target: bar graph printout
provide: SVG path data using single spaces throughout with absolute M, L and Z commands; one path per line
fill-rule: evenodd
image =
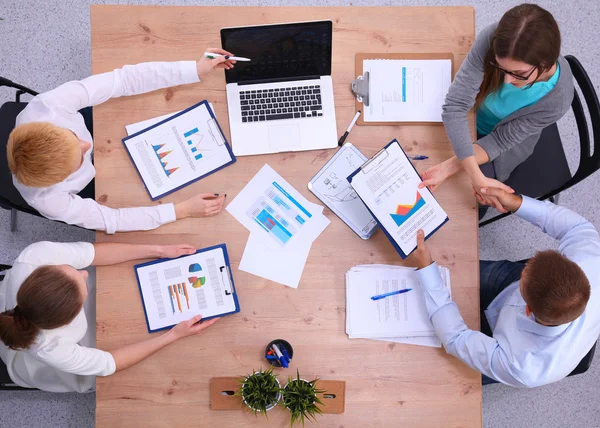
M 154 331 L 171 326 L 200 314 L 205 318 L 236 312 L 237 304 L 233 282 L 228 268 L 226 249 L 224 245 L 204 250 L 200 250 L 195 254 L 175 259 L 165 259 L 134 266 L 139 284 L 148 324 L 149 330 Z
M 208 103 L 205 101 L 184 111 L 177 113 L 126 138 L 123 141 L 152 199 L 154 200 L 203 177 L 235 161 L 234 157 Z

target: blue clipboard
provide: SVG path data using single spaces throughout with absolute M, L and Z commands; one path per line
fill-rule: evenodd
M 225 266 L 220 267 L 221 272 L 223 272 L 223 268 L 229 276 L 235 307 L 235 310 L 230 312 L 219 314 L 204 318 L 202 318 L 202 322 L 214 318 L 234 314 L 240 312 L 240 307 L 231 270 L 226 244 L 221 244 L 214 246 L 198 250 L 193 254 L 197 254 L 221 248 L 223 252 Z M 134 265 L 134 269 L 138 286 L 142 300 L 143 308 L 149 334 L 155 332 L 172 328 L 175 324 L 152 330 L 149 325 L 145 302 L 137 269 L 143 267 L 151 265 L 158 264 L 168 261 L 175 260 L 175 259 L 168 259 L 164 258 L 136 265 Z M 177 259 L 182 258 L 189 257 L 192 255 L 184 255 L 177 258 Z
M 375 219 L 378 223 L 381 229 L 389 240 L 402 259 L 406 259 L 416 248 L 411 251 L 411 253 L 407 254 L 404 253 L 391 235 L 385 228 L 381 222 L 368 206 L 365 202 L 365 205 L 371 214 Z M 389 143 L 380 151 L 367 162 L 368 163 L 383 152 L 388 149 L 391 145 L 396 144 L 399 146 L 405 156 L 406 154 L 402 147 L 396 138 Z M 437 227 L 427 235 L 424 237 L 427 239 L 440 229 L 443 225 L 449 221 L 449 217 L 445 217 L 447 218 Z M 352 183 L 353 178 L 361 171 L 362 167 L 356 170 L 348 177 L 348 181 Z M 413 162 L 409 162 L 417 175 L 421 178 L 420 174 L 417 171 L 412 163 Z M 357 191 L 357 195 L 362 198 Z M 434 198 L 435 200 L 435 195 L 431 194 Z
M 203 178 L 204 178 L 236 162 L 236 158 L 232 151 L 231 147 L 207 100 L 204 100 L 168 118 L 142 130 L 122 139 L 122 141 L 131 160 L 146 189 L 151 200 L 154 201 L 164 197 Z M 191 180 L 180 186 L 155 197 L 152 197 L 140 172 L 125 142 L 130 139 L 150 130 L 190 111 L 203 105 L 205 105 L 212 118 L 215 122 L 223 139 L 232 160 L 221 166 L 201 176 Z

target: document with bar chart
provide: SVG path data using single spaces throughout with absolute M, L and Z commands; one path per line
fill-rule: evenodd
M 161 259 L 134 266 L 141 294 L 149 332 L 167 328 L 200 314 L 204 320 L 219 316 L 235 313 L 240 310 L 232 275 L 226 246 L 222 244 L 217 246 L 198 250 L 195 254 L 174 259 Z
M 225 209 L 231 214 L 252 233 L 256 233 L 258 238 L 271 250 L 280 250 L 292 247 L 309 247 L 330 222 L 322 213 L 322 209 L 316 210 L 315 205 L 310 202 L 268 165 L 265 165 L 231 202 Z
M 423 229 L 427 238 L 432 234 L 448 220 L 447 215 L 427 188 L 418 189 L 421 178 L 399 144 L 397 140 L 394 140 L 353 173 L 348 179 L 356 192 L 376 219 L 396 249 L 404 259 L 417 247 L 416 234 L 419 229 Z
M 236 160 L 208 102 L 202 102 L 169 117 L 123 139 L 124 144 L 152 200 L 162 197 L 223 168 Z

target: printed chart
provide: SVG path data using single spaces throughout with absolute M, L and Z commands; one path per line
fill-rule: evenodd
M 152 145 L 152 148 L 158 159 L 167 177 L 171 177 L 169 176 L 180 168 L 178 167 L 171 167 L 173 168 L 168 167 L 168 162 L 166 157 L 174 151 L 172 150 L 168 150 L 163 148 L 167 145 L 165 144 L 160 144 L 156 145 Z
M 189 265 L 189 269 L 188 269 L 190 273 L 196 273 L 196 275 L 194 276 L 190 276 L 188 279 L 189 283 L 191 284 L 193 288 L 199 288 L 203 286 L 206 282 L 206 277 L 204 276 L 199 276 L 198 272 L 202 272 L 202 268 L 200 264 L 196 263 L 192 263 L 194 264 Z
M 202 159 L 203 155 L 200 151 L 200 145 L 204 137 L 201 133 L 200 135 L 197 127 L 184 133 L 184 137 L 187 139 L 187 143 L 190 150 L 195 159 L 198 160 Z
M 418 190 L 416 193 L 415 203 L 409 205 L 403 204 L 398 204 L 395 213 L 390 214 L 397 226 L 400 226 L 404 223 L 422 207 L 425 206 L 425 201 L 422 197 Z
M 180 283 L 176 284 L 167 286 L 171 304 L 172 312 L 175 315 L 176 310 L 180 313 L 190 310 L 190 301 L 188 291 L 185 283 Z

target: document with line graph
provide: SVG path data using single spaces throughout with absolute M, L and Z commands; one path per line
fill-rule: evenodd
M 173 259 L 162 259 L 136 265 L 134 269 L 140 290 L 149 332 L 165 329 L 200 314 L 204 320 L 234 313 L 240 310 L 232 275 L 226 245 L 220 245 L 199 250 L 194 254 Z
M 432 194 L 427 188 L 418 189 L 421 178 L 399 144 L 397 140 L 394 140 L 349 176 L 348 181 L 378 222 L 402 258 L 406 258 L 417 247 L 416 234 L 419 229 L 423 229 L 427 238 L 432 234 L 448 220 L 447 215 Z
M 236 160 L 208 102 L 202 101 L 194 106 L 165 118 L 142 129 L 123 139 L 124 144 L 152 200 L 158 199 L 206 176 L 232 163 Z M 127 129 L 132 129 L 131 124 Z

